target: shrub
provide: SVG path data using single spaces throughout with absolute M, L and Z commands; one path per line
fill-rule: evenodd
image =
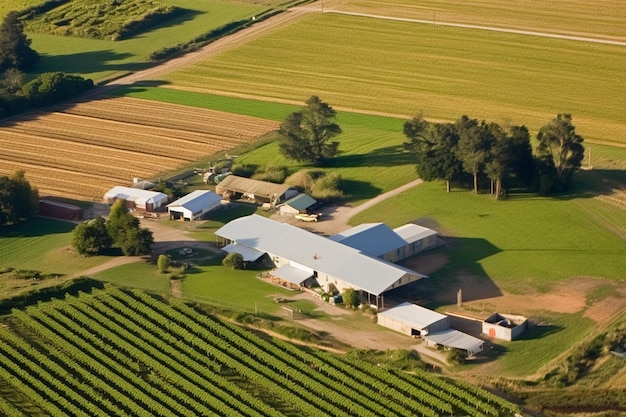
M 456 365 L 460 365 L 465 363 L 466 357 L 466 356 L 461 350 L 457 349 L 451 349 L 447 357 L 447 361 L 449 364 Z
M 164 254 L 160 254 L 157 260 L 157 266 L 160 272 L 165 274 L 168 270 L 170 266 L 171 262 L 170 258 L 166 255 Z
M 236 164 L 231 167 L 231 172 L 235 175 L 248 178 L 252 177 L 255 173 L 258 167 L 255 165 L 246 165 Z
M 258 180 L 280 184 L 284 182 L 287 177 L 287 171 L 286 167 L 271 167 L 268 166 L 257 169 L 252 178 Z
M 243 256 L 239 253 L 235 252 L 231 252 L 223 259 L 222 264 L 225 266 L 229 266 L 233 269 L 243 269 L 244 267 L 244 261 Z

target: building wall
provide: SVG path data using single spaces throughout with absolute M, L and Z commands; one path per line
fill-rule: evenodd
M 526 318 L 522 316 L 517 316 L 495 313 L 495 314 L 486 319 L 482 324 L 482 333 L 491 338 L 510 341 L 517 338 L 527 329 L 528 323 Z M 500 324 L 502 320 L 507 320 L 513 325 L 505 326 Z

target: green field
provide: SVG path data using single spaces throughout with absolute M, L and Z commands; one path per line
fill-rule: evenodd
M 578 132 L 589 140 L 626 143 L 626 118 L 621 110 L 626 104 L 626 86 L 623 69 L 626 65 L 626 48 L 622 47 L 456 28 L 345 16 L 312 14 L 287 27 L 282 28 L 205 61 L 167 75 L 162 79 L 177 86 L 198 88 L 227 95 L 235 93 L 272 101 L 281 100 L 302 101 L 314 94 L 339 109 L 395 114 L 407 117 L 420 114 L 429 119 L 455 120 L 463 114 L 504 124 L 525 124 L 533 133 L 559 113 L 572 113 Z
M 449 22 L 520 29 L 626 41 L 626 34 L 623 23 L 626 19 L 626 9 L 620 2 L 607 2 L 603 0 L 555 0 L 548 2 L 540 0 L 520 0 L 512 1 L 490 0 L 471 1 L 461 0 L 420 0 L 418 4 L 412 0 L 324 0 L 325 11 L 334 10 L 425 20 L 435 23 L 440 22 Z
M 169 47 L 188 42 L 201 35 L 230 22 L 246 19 L 271 8 L 269 4 L 212 0 L 208 1 L 202 0 L 162 0 L 162 4 L 171 4 L 186 9 L 188 12 L 173 19 L 165 25 L 143 33 L 135 38 L 121 41 L 110 41 L 75 37 L 48 35 L 32 33 L 27 35 L 32 39 L 32 48 L 39 52 L 42 57 L 34 72 L 60 71 L 74 73 L 98 82 L 109 80 L 146 67 L 150 54 L 164 47 Z

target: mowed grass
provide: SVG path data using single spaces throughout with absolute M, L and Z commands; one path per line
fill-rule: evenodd
M 101 263 L 111 258 L 107 257 L 83 257 L 78 255 L 71 249 L 72 231 L 76 225 L 74 223 L 40 218 L 36 218 L 17 225 L 0 228 L 0 267 L 11 267 L 15 269 L 23 269 L 36 270 L 44 273 L 63 274 L 74 273 Z
M 35 72 L 58 71 L 73 73 L 100 82 L 121 76 L 131 71 L 139 70 L 148 66 L 148 58 L 150 54 L 164 47 L 168 47 L 187 42 L 214 29 L 231 22 L 249 18 L 273 6 L 266 4 L 211 0 L 161 0 L 161 4 L 170 4 L 186 9 L 187 13 L 183 14 L 152 30 L 147 31 L 131 39 L 120 41 L 111 41 L 61 36 L 27 33 L 32 40 L 32 48 L 39 52 L 42 58 L 35 68 Z
M 555 0 L 548 2 L 540 0 L 518 0 L 513 2 L 497 0 L 422 0 L 418 2 L 412 0 L 326 0 L 323 5 L 326 12 L 334 10 L 426 20 L 435 24 L 439 22 L 448 22 L 509 28 L 621 40 L 626 40 L 626 34 L 623 23 L 626 19 L 626 8 L 622 3 L 599 0 Z
M 489 278 L 502 290 L 520 294 L 530 286 L 542 292 L 549 291 L 551 284 L 575 277 L 592 277 L 620 281 L 626 279 L 626 212 L 600 200 L 573 195 L 557 198 L 539 197 L 532 195 L 514 195 L 504 201 L 494 201 L 487 194 L 477 195 L 457 189 L 448 194 L 442 182 L 432 182 L 423 184 L 396 197 L 391 198 L 351 219 L 350 224 L 384 221 L 392 227 L 416 220 L 435 225 L 438 230 L 452 245 L 444 251 L 451 257 L 447 267 L 431 275 L 441 286 L 454 281 L 460 273 L 467 272 Z
M 337 108 L 399 115 L 406 117 L 420 114 L 431 120 L 455 120 L 463 114 L 504 124 L 523 124 L 535 132 L 559 113 L 572 113 L 578 132 L 589 140 L 626 143 L 626 115 L 622 110 L 626 104 L 626 83 L 623 69 L 626 65 L 626 48 L 622 47 L 518 35 L 340 15 L 312 14 L 303 17 L 297 23 L 281 28 L 205 61 L 167 75 L 164 80 L 183 88 L 202 88 L 220 94 L 239 94 L 272 101 L 302 101 L 314 94 Z

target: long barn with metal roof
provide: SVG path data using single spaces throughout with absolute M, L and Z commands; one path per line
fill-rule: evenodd
M 236 247 L 257 251 L 256 253 L 266 253 L 278 269 L 274 272 L 282 273 L 286 280 L 295 280 L 294 284 L 301 285 L 309 279 L 315 280 L 327 292 L 332 285 L 341 292 L 349 287 L 375 297 L 377 306 L 382 307 L 383 293 L 426 277 L 414 271 L 375 257 L 370 256 L 357 249 L 307 231 L 291 225 L 274 221 L 258 215 L 252 215 L 233 220 L 215 232 L 226 251 L 237 251 Z

